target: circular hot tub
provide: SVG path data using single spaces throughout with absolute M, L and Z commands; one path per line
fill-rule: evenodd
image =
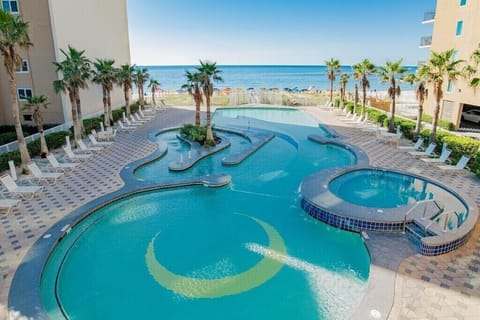
M 425 178 L 405 172 L 372 167 L 355 167 L 346 169 L 345 167 L 325 170 L 314 174 L 306 178 L 301 184 L 302 202 L 302 208 L 312 216 L 324 222 L 342 229 L 358 232 L 363 231 L 388 232 L 404 232 L 414 243 L 420 252 L 427 255 L 437 255 L 456 249 L 468 240 L 478 215 L 476 207 L 472 203 L 441 184 Z

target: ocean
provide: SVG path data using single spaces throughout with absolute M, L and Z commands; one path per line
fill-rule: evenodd
M 330 83 L 326 74 L 326 67 L 321 65 L 315 66 L 287 66 L 283 65 L 279 66 L 269 65 L 265 66 L 255 65 L 240 65 L 236 66 L 232 65 L 218 66 L 218 69 L 222 71 L 221 75 L 224 81 L 221 83 L 216 83 L 215 87 L 220 89 L 228 87 L 231 88 L 242 88 L 246 89 L 251 88 L 276 88 L 280 89 L 289 88 L 307 89 L 314 87 L 318 90 L 325 90 L 330 88 Z M 179 90 L 186 81 L 184 75 L 186 70 L 194 70 L 196 66 L 143 66 L 149 70 L 150 76 L 158 80 L 161 84 L 161 89 L 168 90 Z M 381 82 L 378 76 L 369 76 L 370 86 L 370 91 L 382 91 L 388 89 L 388 84 Z M 347 91 L 353 91 L 355 83 L 359 84 L 359 80 L 354 80 L 352 74 L 353 71 L 351 66 L 342 66 L 342 73 L 347 73 L 351 76 L 347 86 Z M 400 83 L 402 90 L 412 90 L 415 88 L 407 83 Z M 407 67 L 409 73 L 413 73 L 417 70 L 415 66 Z M 338 90 L 339 84 L 339 77 L 338 76 L 334 84 L 334 88 Z

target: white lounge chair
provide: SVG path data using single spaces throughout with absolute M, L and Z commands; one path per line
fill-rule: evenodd
M 88 136 L 90 141 L 91 142 L 93 146 L 99 147 L 103 147 L 108 146 L 114 143 L 111 141 L 97 141 L 96 137 L 92 134 L 89 134 Z M 116 129 L 114 131 L 116 134 Z
M 77 140 L 76 142 L 81 151 L 88 153 L 91 152 L 98 152 L 103 150 L 104 148 L 105 147 L 98 146 L 94 147 L 96 146 L 89 147 L 82 141 L 84 140 Z
M 149 115 L 145 115 L 142 110 L 143 109 L 139 108 L 138 111 L 139 116 L 143 119 L 148 119 L 150 120 L 155 118 L 155 116 Z
M 430 143 L 426 149 L 425 151 L 410 151 L 409 154 L 416 157 L 429 156 L 432 154 L 436 146 L 436 144 L 434 143 Z
M 3 209 L 7 209 L 6 214 L 8 214 L 12 211 L 14 207 L 18 205 L 21 201 L 17 199 L 12 199 L 6 198 L 1 192 L 0 194 L 0 208 Z
M 32 196 L 29 198 L 33 198 L 36 195 L 42 190 L 42 186 L 18 186 L 15 181 L 14 181 L 10 175 L 7 174 L 0 177 L 0 180 L 7 190 L 10 193 L 14 195 L 20 195 L 18 196 L 23 197 Z
M 420 149 L 423 144 L 424 140 L 424 138 L 419 138 L 413 146 L 399 146 L 396 148 L 402 151 L 416 151 L 420 150 Z
M 60 172 L 45 172 L 41 171 L 41 170 L 36 163 L 32 162 L 31 162 L 27 164 L 27 166 L 29 170 L 32 174 L 34 178 L 39 180 L 40 181 L 45 181 L 52 184 L 56 182 L 57 179 L 61 177 L 64 174 Z
M 129 118 L 129 119 L 131 123 L 131 124 L 136 125 L 142 125 L 148 121 L 146 120 L 137 120 L 137 118 L 133 115 L 135 114 L 131 114 Z M 127 123 L 128 125 L 128 122 Z
M 137 127 L 131 126 L 124 125 L 122 121 L 120 120 L 118 120 L 117 123 L 121 131 L 122 130 L 127 131 L 135 129 Z
M 445 163 L 452 151 L 453 150 L 447 149 L 449 148 L 444 148 L 439 158 L 421 158 L 422 161 L 429 163 Z
M 465 155 L 463 155 L 456 165 L 440 165 L 437 167 L 444 171 L 459 172 L 463 171 L 470 159 L 470 157 Z
M 59 169 L 63 171 L 72 170 L 77 166 L 77 163 L 69 162 L 58 162 L 58 161 L 53 154 L 49 154 L 48 156 L 47 154 L 47 159 L 52 167 L 55 169 Z
M 144 123 L 150 121 L 151 119 L 142 118 L 138 113 L 134 113 L 132 117 L 135 121 L 144 122 Z
M 71 160 L 76 161 L 74 160 L 84 161 L 90 158 L 93 154 L 91 153 L 81 153 L 79 154 L 72 151 L 71 147 L 65 146 L 63 148 L 65 152 L 67 157 Z

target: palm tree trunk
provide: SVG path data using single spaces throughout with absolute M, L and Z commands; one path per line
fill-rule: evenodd
M 211 121 L 210 102 L 210 97 L 207 93 L 206 99 L 207 115 L 207 133 L 206 140 L 210 142 L 213 141 L 214 141 L 212 129 L 211 125 Z
M 421 126 L 423 111 L 423 101 L 420 101 L 419 104 L 417 117 L 415 131 L 415 137 L 417 138 L 420 136 Z
M 364 119 L 366 111 L 366 85 L 362 85 L 363 89 L 363 93 L 362 108 L 361 118 Z
M 201 124 L 201 109 L 200 111 L 201 105 L 199 100 L 197 101 L 196 102 L 196 109 L 195 122 L 196 126 L 200 126 Z
M 114 122 L 113 120 L 113 116 L 111 102 L 111 92 L 109 89 L 107 92 L 107 103 L 108 109 L 109 125 L 112 126 Z
M 436 101 L 436 103 L 433 116 L 432 124 L 432 128 L 430 138 L 430 143 L 435 142 L 436 142 L 436 136 L 437 126 L 440 109 L 440 107 L 441 93 L 439 88 L 437 88 Z
M 395 99 L 396 94 L 394 94 L 392 98 L 390 113 L 391 113 L 391 117 L 390 121 L 389 130 L 391 132 L 395 132 L 395 121 L 396 97 Z
M 156 106 L 155 91 L 152 87 L 152 93 L 151 91 L 152 95 L 152 102 L 154 106 Z
M 333 105 L 333 77 L 331 74 L 330 81 L 330 104 L 329 106 Z
M 17 97 L 17 91 L 15 79 L 14 77 L 10 77 L 9 83 L 10 87 L 11 99 L 11 104 L 13 121 L 17 137 L 19 151 L 20 151 L 21 160 L 21 164 L 22 168 L 26 168 L 27 165 L 31 160 L 23 133 L 20 120 L 20 114 L 18 102 Z
M 33 113 L 33 118 L 37 125 L 38 131 L 40 135 L 41 155 L 42 158 L 45 158 L 48 154 L 49 152 L 44 133 L 43 122 L 40 112 L 39 106 L 36 106 Z
M 106 127 L 110 126 L 108 108 L 107 93 L 105 88 L 102 88 L 103 99 L 104 113 L 104 123 L 105 127 Z
M 82 117 L 80 110 L 81 110 L 79 93 L 78 89 L 74 89 L 74 102 L 73 107 L 75 108 L 76 114 L 76 116 L 74 120 L 73 117 L 73 110 L 72 113 L 72 119 L 74 122 L 77 129 L 74 133 L 75 133 L 75 140 L 80 140 L 82 139 L 83 131 L 84 131 Z
M 128 87 L 124 86 L 124 94 L 125 104 L 126 112 L 127 116 L 130 116 L 131 112 L 130 107 L 130 91 Z

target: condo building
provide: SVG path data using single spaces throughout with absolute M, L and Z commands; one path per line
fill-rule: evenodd
M 2 0 L 2 9 L 16 15 L 20 15 L 23 20 L 29 22 L 29 31 L 30 39 L 33 44 L 27 51 L 19 51 L 23 61 L 16 73 L 17 95 L 21 110 L 21 121 L 25 124 L 33 124 L 32 112 L 22 107 L 27 97 L 42 94 L 46 96 L 51 104 L 41 112 L 46 124 L 58 124 L 71 121 L 71 106 L 67 95 L 55 93 L 52 82 L 60 78 L 52 62 L 64 60 L 65 56 L 61 53 L 61 49 L 66 50 L 69 45 L 79 50 L 85 50 L 85 55 L 92 60 L 98 58 L 103 59 L 107 58 L 115 60 L 117 66 L 130 62 L 130 50 L 129 45 L 126 0 L 85 0 L 81 1 L 71 0 Z M 82 117 L 97 115 L 103 112 L 102 92 L 100 86 L 89 82 L 89 88 L 81 91 Z M 0 72 L 0 124 L 12 124 L 11 101 L 7 72 Z M 112 92 L 112 107 L 124 105 L 123 91 L 117 87 Z M 0 55 L 1 65 L 3 69 L 3 59 Z
M 470 62 L 471 55 L 480 43 L 480 0 L 437 0 L 435 11 L 425 13 L 423 24 L 433 24 L 433 32 L 432 36 L 422 37 L 420 47 L 427 47 L 432 51 L 439 52 L 454 49 L 455 53 L 454 58 Z M 443 101 L 440 110 L 440 119 L 454 123 L 457 129 L 463 127 L 476 128 L 480 128 L 480 91 L 472 89 L 469 85 L 469 80 L 461 78 L 454 81 L 445 80 Z M 430 85 L 428 97 L 425 102 L 425 113 L 432 114 L 436 104 L 433 89 Z M 470 113 L 475 114 L 478 109 L 478 121 L 475 121 L 475 116 L 469 116 Z M 461 114 L 469 110 L 469 114 Z

